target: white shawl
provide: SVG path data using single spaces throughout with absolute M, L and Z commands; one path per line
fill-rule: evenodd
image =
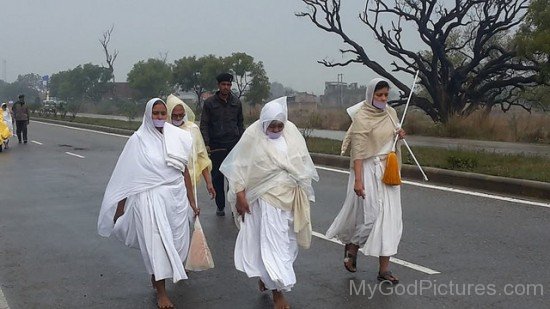
M 295 218 L 294 223 L 295 230 L 298 234 L 299 245 L 308 248 L 311 235 L 311 226 L 309 208 L 309 201 L 315 201 L 314 191 L 311 184 L 312 180 L 318 181 L 319 177 L 308 151 L 305 141 L 296 126 L 287 120 L 286 96 L 268 103 L 262 109 L 260 119 L 248 127 L 239 141 L 221 165 L 220 170 L 228 179 L 229 185 L 228 200 L 234 209 L 236 201 L 235 193 L 245 190 L 247 200 L 251 204 L 261 197 L 275 207 L 294 211 Z M 267 127 L 274 119 L 284 123 L 284 130 L 280 138 L 284 138 L 288 146 L 287 156 L 285 156 L 273 146 L 265 132 Z
M 6 124 L 11 132 L 13 133 L 13 124 L 11 114 L 8 108 L 6 108 L 6 111 L 2 110 L 3 116 L 3 120 Z M 5 103 L 1 104 L 4 105 Z
M 187 131 L 182 130 L 175 126 L 167 122 L 166 122 L 163 129 L 164 141 L 165 148 L 166 154 L 166 162 L 168 166 L 171 166 L 183 172 L 184 172 L 186 167 L 188 163 L 188 157 L 191 152 L 192 140 L 191 133 Z
M 101 236 L 109 237 L 113 229 L 114 225 L 113 219 L 117 206 L 118 202 L 128 197 L 165 184 L 170 183 L 180 178 L 183 180 L 183 176 L 181 171 L 167 165 L 165 154 L 165 140 L 162 135 L 154 126 L 152 119 L 152 109 L 155 102 L 160 101 L 164 104 L 162 100 L 156 98 L 150 100 L 146 106 L 142 124 L 139 128 L 128 140 L 119 158 L 111 176 L 105 192 L 98 220 L 98 232 Z

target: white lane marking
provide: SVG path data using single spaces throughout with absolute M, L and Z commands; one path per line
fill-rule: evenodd
M 80 158 L 85 158 L 85 157 L 80 155 L 69 152 L 65 152 L 66 154 Z
M 31 142 L 39 145 L 44 145 L 40 142 L 32 140 Z
M 129 136 L 118 134 L 105 132 L 89 129 L 73 127 L 62 125 L 57 124 L 49 123 L 38 121 L 33 121 L 35 122 L 46 125 L 55 126 L 70 129 L 81 131 L 96 133 L 113 136 L 120 137 L 129 138 Z
M 531 201 L 508 197 L 489 194 L 462 189 L 450 188 L 452 187 L 439 186 L 411 181 L 407 181 L 403 180 L 402 182 L 408 185 L 429 188 L 444 191 L 463 194 L 500 200 L 514 203 L 518 203 L 530 205 L 550 208 L 550 203 L 538 202 Z M 320 166 L 316 166 L 317 169 L 325 170 L 345 174 L 349 174 L 350 172 L 346 170 L 342 170 Z
M 447 187 L 431 185 L 420 183 L 408 181 L 403 181 L 405 184 L 422 187 L 430 188 L 438 190 L 451 192 L 488 198 L 506 201 L 516 203 L 520 203 L 529 205 L 545 207 L 550 208 L 550 203 L 536 202 L 501 196 L 465 190 L 463 189 L 458 189 Z M 98 131 L 89 129 L 78 128 L 56 124 L 47 123 L 38 121 L 34 121 L 42 124 L 61 127 L 71 129 L 88 132 L 96 133 L 118 137 L 129 138 L 129 136 L 105 132 Z M 349 171 L 345 170 L 331 168 L 320 166 L 316 166 L 317 169 L 320 169 L 340 173 L 349 174 Z
M 531 201 L 501 196 L 484 193 L 479 192 L 475 192 L 462 189 L 453 188 L 449 187 L 439 186 L 408 181 L 403 181 L 404 183 L 415 186 L 435 189 L 445 191 L 470 195 L 495 199 L 505 201 L 516 203 L 520 203 L 530 205 L 550 208 L 550 203 L 538 202 Z
M 438 274 L 440 274 L 440 272 L 423 266 L 412 263 L 399 259 L 392 257 L 390 257 L 390 261 L 393 263 L 401 265 L 412 269 L 421 272 L 431 275 Z M 335 243 L 341 245 L 345 245 L 339 241 L 335 239 L 330 239 L 328 238 L 324 235 L 320 233 L 313 231 L 312 234 L 313 235 L 319 238 Z M 366 256 L 367 256 L 362 250 L 361 252 Z
M 0 289 L 0 309 L 9 309 L 9 306 L 5 297 L 1 288 Z

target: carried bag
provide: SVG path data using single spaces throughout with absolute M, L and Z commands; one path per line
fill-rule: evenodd
M 192 235 L 190 247 L 187 259 L 185 266 L 185 269 L 192 271 L 200 271 L 209 269 L 214 268 L 214 262 L 209 248 L 206 241 L 206 238 L 202 229 L 198 216 L 195 221 L 193 234 Z

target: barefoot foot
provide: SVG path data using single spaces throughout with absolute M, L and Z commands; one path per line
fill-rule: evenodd
M 274 290 L 273 291 L 274 309 L 290 309 L 290 305 L 289 304 L 285 298 L 282 292 Z
M 157 305 L 159 309 L 173 309 L 174 307 L 173 303 L 170 300 L 166 294 L 160 295 L 161 294 L 157 295 Z
M 259 291 L 262 292 L 266 291 L 267 289 L 264 283 L 260 278 L 258 281 Z

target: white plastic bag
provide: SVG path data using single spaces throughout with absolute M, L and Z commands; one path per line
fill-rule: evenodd
M 214 268 L 214 264 L 211 253 L 206 241 L 206 238 L 202 229 L 198 216 L 195 221 L 193 234 L 192 235 L 190 247 L 188 255 L 185 266 L 185 269 L 192 271 L 200 271 L 209 269 Z

